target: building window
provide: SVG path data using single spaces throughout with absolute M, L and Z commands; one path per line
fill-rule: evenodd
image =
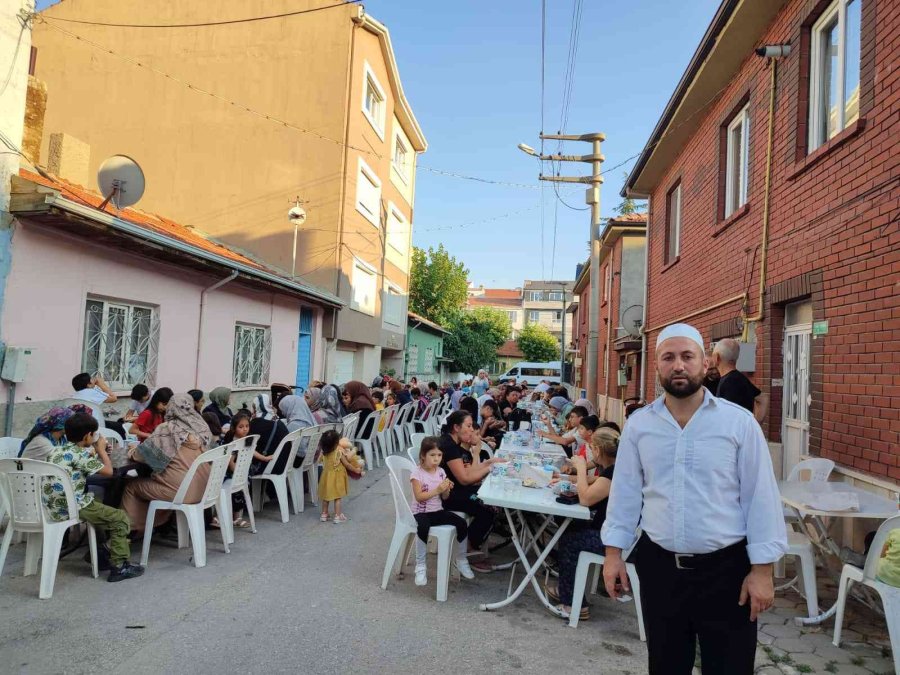
M 407 244 L 410 232 L 409 224 L 405 217 L 395 206 L 392 202 L 388 202 L 388 214 L 386 230 L 386 235 L 387 245 L 393 249 L 398 254 L 405 257 L 407 253 Z
M 358 164 L 356 203 L 357 210 L 368 220 L 378 228 L 380 220 L 381 182 L 375 172 L 360 158 Z
M 517 320 L 517 311 L 507 311 L 506 313 L 511 323 L 515 323 Z
M 543 301 L 543 291 L 528 291 L 528 300 L 532 302 L 538 302 Z
M 561 292 L 550 292 L 549 295 L 549 300 L 552 301 L 562 301 L 564 297 L 563 293 Z
M 679 182 L 667 195 L 667 217 L 666 240 L 666 263 L 674 262 L 680 253 L 681 225 L 681 186 Z
M 609 284 L 608 265 L 602 269 L 601 275 L 603 280 L 602 295 L 602 301 L 605 302 L 608 300 L 609 288 Z
M 237 388 L 268 386 L 271 348 L 271 336 L 269 327 L 240 324 L 235 324 L 235 333 L 233 367 L 233 385 Z
M 377 273 L 375 269 L 361 260 L 354 258 L 351 282 L 351 299 L 350 308 L 375 317 L 376 305 Z
M 114 390 L 126 390 L 139 383 L 146 384 L 151 387 L 155 385 L 159 336 L 159 319 L 158 310 L 152 307 L 88 298 L 86 302 L 85 328 L 81 367 L 82 372 L 99 373 Z
M 532 310 L 528 312 L 528 318 L 529 322 L 533 323 L 535 322 L 539 322 L 540 317 L 540 313 L 541 312 Z
M 407 350 L 407 369 L 408 373 L 419 373 L 418 352 L 418 344 L 411 344 Z
M 396 133 L 393 140 L 395 144 L 392 163 L 393 168 L 405 185 L 409 183 L 410 165 L 409 159 L 410 155 L 408 146 L 402 138 Z
M 859 118 L 861 19 L 861 0 L 835 0 L 823 13 L 811 29 L 810 51 L 809 152 L 813 151 Z
M 728 217 L 747 202 L 749 167 L 749 106 L 745 106 L 733 119 L 727 126 L 726 139 L 725 188 L 725 206 L 724 217 Z
M 434 350 L 430 347 L 426 347 L 424 351 L 422 370 L 423 374 L 429 375 L 434 372 Z
M 363 112 L 366 117 L 380 138 L 384 140 L 386 109 L 386 98 L 385 93 L 369 64 L 365 62 L 364 69 Z
M 553 314 L 554 318 L 553 319 L 554 322 L 561 322 L 562 318 L 562 311 L 556 310 Z
M 399 328 L 403 326 L 403 318 L 405 314 L 405 296 L 400 288 L 386 282 L 384 286 L 383 303 L 383 307 L 382 311 L 384 323 Z

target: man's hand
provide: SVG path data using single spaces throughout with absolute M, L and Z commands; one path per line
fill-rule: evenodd
M 94 444 L 97 451 L 106 451 L 108 443 L 106 436 L 100 435 L 98 439 Z
M 750 602 L 750 620 L 755 621 L 758 615 L 771 607 L 774 599 L 773 570 L 773 564 L 753 565 L 750 572 L 744 579 L 740 594 L 739 605 L 745 605 L 749 596 Z
M 611 547 L 607 547 L 603 570 L 604 583 L 607 592 L 610 597 L 616 599 L 621 595 L 620 590 L 626 593 L 630 592 L 630 585 L 625 564 L 621 557 L 621 549 Z

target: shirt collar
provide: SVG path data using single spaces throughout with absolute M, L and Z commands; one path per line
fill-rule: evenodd
M 703 387 L 704 395 L 704 400 L 700 407 L 701 408 L 708 406 L 717 406 L 718 402 L 715 396 L 712 395 L 708 388 Z M 649 405 L 655 412 L 660 413 L 665 407 L 665 393 L 657 398 Z

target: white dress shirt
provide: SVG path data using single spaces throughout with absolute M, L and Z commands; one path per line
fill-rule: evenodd
M 782 505 L 767 445 L 761 429 L 751 413 L 739 406 L 713 396 L 704 388 L 704 401 L 683 430 L 665 406 L 663 396 L 633 414 L 626 424 L 620 440 L 606 518 L 601 534 L 604 545 L 625 549 L 631 548 L 638 526 L 658 545 L 674 553 L 708 553 L 731 545 L 746 537 L 748 554 L 751 564 L 773 563 L 782 557 L 788 547 Z

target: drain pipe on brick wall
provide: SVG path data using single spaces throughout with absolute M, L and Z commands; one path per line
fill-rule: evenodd
M 645 329 L 647 325 L 647 316 L 649 300 L 649 257 L 651 233 L 650 231 L 651 215 L 651 197 L 647 196 L 647 221 L 645 229 L 644 283 L 644 299 L 642 311 L 641 336 L 641 354 L 639 390 L 639 396 L 641 401 L 645 401 L 646 388 L 647 336 Z
M 790 45 L 767 45 L 754 50 L 758 56 L 768 59 L 770 70 L 769 112 L 764 192 L 763 219 L 761 246 L 757 313 L 749 318 L 746 314 L 746 303 L 742 311 L 742 329 L 741 342 L 747 342 L 749 338 L 750 325 L 762 320 L 765 314 L 764 305 L 765 287 L 767 275 L 767 260 L 770 217 L 770 204 L 772 173 L 772 159 L 774 136 L 774 123 L 777 77 L 777 69 L 778 59 L 785 57 L 790 53 Z
M 196 361 L 195 366 L 194 389 L 199 388 L 199 377 L 203 330 L 205 321 L 205 314 L 206 302 L 208 293 L 212 292 L 236 279 L 239 275 L 238 270 L 233 270 L 229 276 L 204 289 L 201 294 L 198 328 L 198 339 Z

